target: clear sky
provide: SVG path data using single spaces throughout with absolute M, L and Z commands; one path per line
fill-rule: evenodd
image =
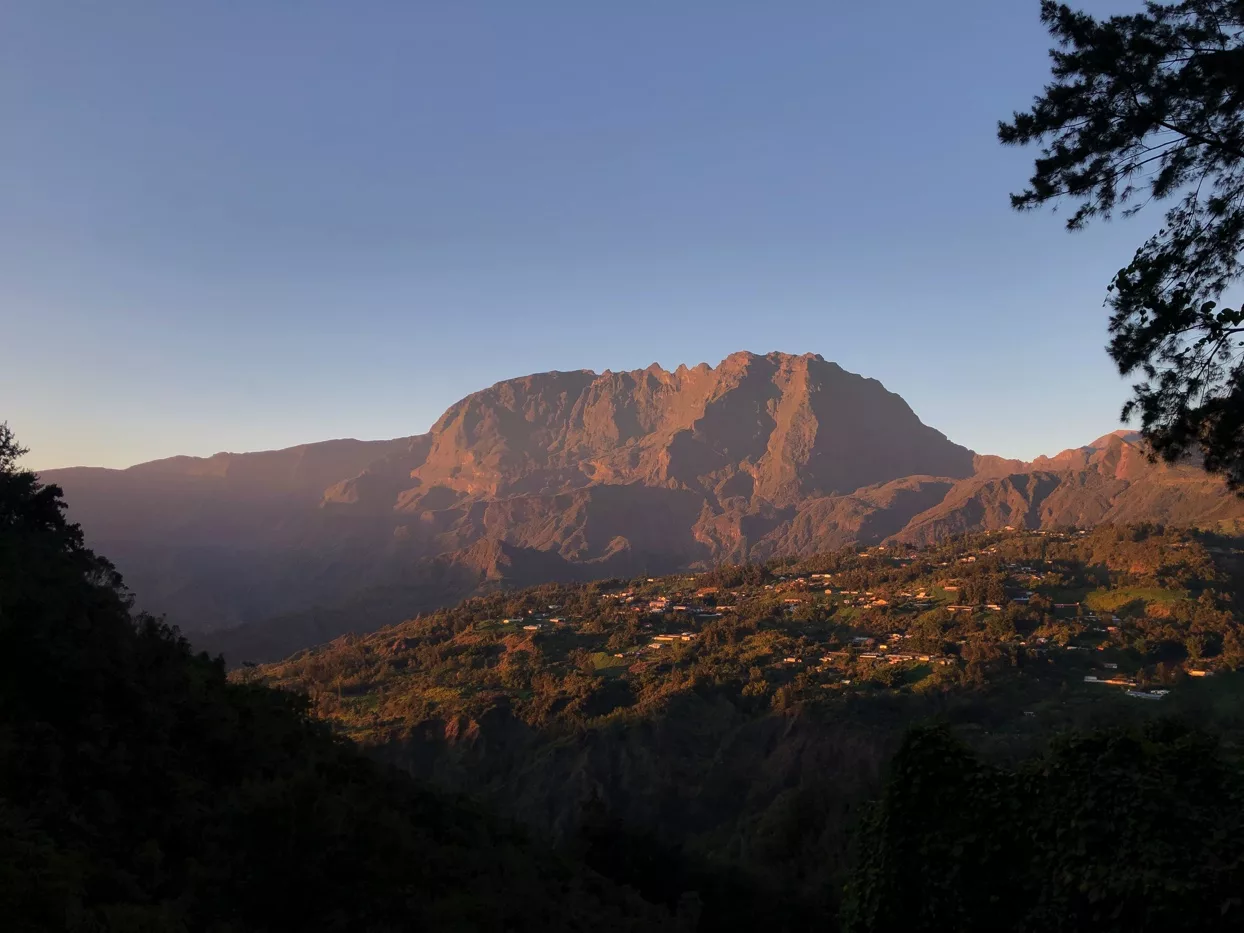
M 978 451 L 1026 458 L 1080 444 L 1115 428 L 1126 390 L 1105 354 L 1105 285 L 1159 220 L 1155 213 L 1070 235 L 1057 216 L 1012 214 L 1006 196 L 1027 178 L 1033 153 L 998 146 L 994 124 L 1037 94 L 1048 72 L 1036 0 L 891 0 L 875 3 L 629 0 L 623 4 L 562 0 L 160 3 L 5 0 L 0 18 L 0 413 L 31 449 L 30 466 L 123 465 L 170 454 L 270 448 L 341 436 L 379 438 L 421 433 L 458 397 L 507 377 L 551 369 L 621 369 L 718 361 L 733 350 L 817 352 L 902 394 L 924 421 Z M 1093 13 L 1134 9 L 1138 2 L 1084 2 Z

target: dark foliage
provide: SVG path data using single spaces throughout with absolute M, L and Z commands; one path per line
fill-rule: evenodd
M 637 830 L 608 812 L 598 797 L 586 805 L 576 842 L 577 851 L 588 866 L 639 891 L 646 899 L 669 908 L 687 928 L 709 931 L 753 931 L 761 927 L 775 931 L 812 929 L 826 922 L 822 905 L 807 904 L 778 887 L 767 888 L 754 877 L 735 867 L 712 864 L 679 846 L 664 841 L 653 834 Z
M 1031 209 L 1065 197 L 1077 203 L 1067 225 L 1073 229 L 1120 210 L 1129 215 L 1151 200 L 1174 200 L 1161 230 L 1145 242 L 1110 285 L 1110 353 L 1123 375 L 1141 374 L 1123 417 L 1139 414 L 1143 431 L 1157 453 L 1172 461 L 1199 447 L 1209 470 L 1222 473 L 1235 489 L 1244 485 L 1244 366 L 1241 355 L 1244 313 L 1215 304 L 1230 285 L 1241 278 L 1244 247 L 1244 0 L 1187 0 L 1175 4 L 1147 3 L 1142 13 L 1099 20 L 1052 0 L 1042 0 L 1041 18 L 1057 45 L 1051 52 L 1053 80 L 1030 109 L 998 127 L 1002 143 L 1043 145 L 1027 190 L 1011 197 L 1016 209 Z
M 460 801 L 430 791 L 368 759 L 304 713 L 304 701 L 286 692 L 227 682 L 222 664 L 191 652 L 176 634 L 152 618 L 133 618 L 120 579 L 108 562 L 86 549 L 78 527 L 65 523 L 59 491 L 15 467 L 20 452 L 7 427 L 0 426 L 0 916 L 7 931 L 92 930 L 139 931 L 660 929 L 669 916 L 601 878 L 531 843 L 522 833 Z
M 1244 921 L 1244 781 L 1209 737 L 1162 720 L 1141 729 L 1078 733 L 1057 742 L 1046 754 L 1010 772 L 980 763 L 942 727 L 913 729 L 893 762 L 891 779 L 862 832 L 843 919 L 844 930 L 860 933 L 936 931 L 1198 931 L 1237 930 Z

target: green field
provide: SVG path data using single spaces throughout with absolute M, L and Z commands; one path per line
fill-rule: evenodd
M 614 654 L 605 652 L 596 652 L 591 655 L 592 665 L 596 671 L 605 672 L 613 670 L 625 668 L 629 666 L 629 662 L 624 658 L 615 657 Z
M 1146 606 L 1150 604 L 1170 604 L 1187 598 L 1186 591 L 1152 587 L 1122 587 L 1113 589 L 1099 589 L 1087 594 L 1085 601 L 1088 607 L 1096 611 L 1115 612 L 1131 604 L 1140 603 Z

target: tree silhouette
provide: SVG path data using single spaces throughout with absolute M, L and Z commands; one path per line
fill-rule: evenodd
M 1062 736 L 1045 754 L 1010 771 L 980 762 L 942 726 L 913 729 L 895 758 L 883 797 L 864 821 L 844 907 L 842 928 L 849 933 L 951 930 L 995 933 L 1062 930 L 1141 931 L 1222 931 L 1240 929 L 1244 910 L 1239 894 L 1244 878 L 1244 782 L 1210 737 L 1161 720 L 1139 731 L 1107 730 Z
M 1074 231 L 1095 218 L 1134 214 L 1150 201 L 1173 201 L 1160 230 L 1147 240 L 1110 284 L 1107 303 L 1111 312 L 1109 352 L 1122 374 L 1140 376 L 1122 417 L 1137 415 L 1155 453 L 1172 462 L 1198 447 L 1209 470 L 1221 473 L 1237 491 L 1244 485 L 1244 311 L 1218 307 L 1218 301 L 1244 270 L 1244 0 L 1187 0 L 1176 4 L 1147 3 L 1143 12 L 1100 20 L 1052 0 L 1042 0 L 1041 19 L 1057 45 L 1051 50 L 1052 80 L 1030 109 L 998 125 L 1002 143 L 1042 145 L 1028 189 L 1012 196 L 1013 206 L 1024 211 L 1066 198 L 1077 205 L 1066 225 Z

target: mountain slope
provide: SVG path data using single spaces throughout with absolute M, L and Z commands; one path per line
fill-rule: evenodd
M 1191 464 L 1170 465 L 1149 463 L 1137 437 L 1118 431 L 1084 447 L 1034 461 L 1027 470 L 998 475 L 981 474 L 955 484 L 941 502 L 914 517 L 895 539 L 916 543 L 929 543 L 963 531 L 1076 527 L 1142 521 L 1210 527 L 1244 517 L 1244 502 L 1228 494 L 1220 481 Z
M 266 645 L 261 658 L 357 627 L 364 629 L 465 596 L 481 587 L 651 572 L 812 552 L 856 542 L 933 541 L 960 531 L 1140 520 L 1211 524 L 1244 516 L 1241 503 L 1194 466 L 1154 466 L 1126 431 L 1030 464 L 975 454 L 922 423 L 901 397 L 816 355 L 735 353 L 717 365 L 615 372 L 551 372 L 503 381 L 451 405 L 427 434 L 385 442 L 335 441 L 272 452 L 159 461 L 122 471 L 84 470 L 47 471 L 43 478 L 60 484 L 94 545 L 110 550 L 149 608 L 164 613 L 189 632 L 228 631 L 203 642 L 232 656 Z

